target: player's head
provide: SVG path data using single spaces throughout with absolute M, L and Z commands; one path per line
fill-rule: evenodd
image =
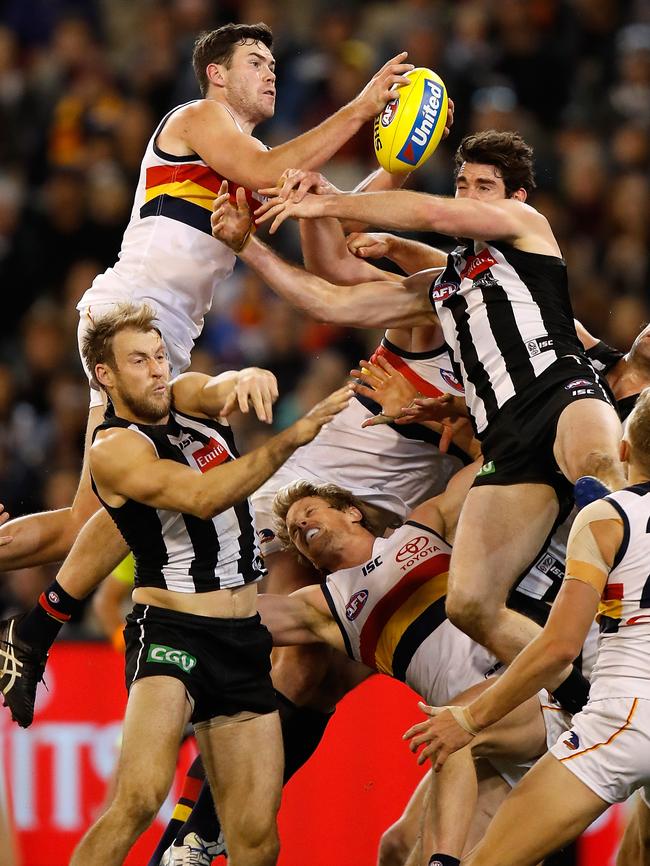
M 638 368 L 647 371 L 650 376 L 650 324 L 645 326 L 635 339 L 633 344 L 625 359 Z
M 621 444 L 621 459 L 650 480 L 650 387 L 642 391 L 637 400 L 634 408 L 627 420 L 624 437 Z
M 125 409 L 138 420 L 144 423 L 157 423 L 168 415 L 171 402 L 170 375 L 169 364 L 161 333 L 157 326 L 154 311 L 145 304 L 137 305 L 126 303 L 116 306 L 111 312 L 94 320 L 82 338 L 82 353 L 88 369 L 92 371 L 96 383 L 109 394 L 118 414 Z
M 535 187 L 535 181 L 532 149 L 517 132 L 489 130 L 467 135 L 462 141 L 455 155 L 455 170 L 456 198 L 472 198 L 485 201 L 508 198 L 515 198 L 524 202 Z
M 328 571 L 334 568 L 341 552 L 345 551 L 351 537 L 361 532 L 376 535 L 375 528 L 364 504 L 350 492 L 333 484 L 317 484 L 304 480 L 299 480 L 283 488 L 276 494 L 273 504 L 277 535 L 284 547 L 294 551 L 302 561 L 308 561 L 321 570 Z
M 273 116 L 275 105 L 275 62 L 272 54 L 273 36 L 271 30 L 263 22 L 254 25 L 228 24 L 200 35 L 195 44 L 193 54 L 193 66 L 203 96 L 221 96 L 234 109 L 242 113 L 256 124 Z

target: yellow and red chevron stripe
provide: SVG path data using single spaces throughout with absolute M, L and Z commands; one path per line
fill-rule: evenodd
M 438 554 L 413 568 L 381 599 L 366 620 L 360 634 L 360 654 L 364 663 L 389 675 L 403 678 L 408 662 L 422 641 L 444 618 L 444 599 L 447 589 L 450 554 Z M 396 665 L 396 654 L 401 646 L 400 663 Z M 417 625 L 425 625 L 424 630 Z
M 147 168 L 145 179 L 145 202 L 140 210 L 140 216 L 166 216 L 211 234 L 210 219 L 214 199 L 218 194 L 224 178 L 208 166 L 182 163 L 175 165 L 161 165 Z M 251 210 L 255 209 L 259 200 L 252 191 L 246 189 L 246 199 Z M 234 203 L 238 185 L 228 180 L 230 200 Z

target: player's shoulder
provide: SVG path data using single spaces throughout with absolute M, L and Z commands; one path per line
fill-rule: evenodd
M 127 427 L 119 426 L 100 429 L 95 436 L 90 452 L 91 463 L 96 467 L 112 464 L 122 464 L 131 460 L 139 459 L 149 452 L 156 451 L 153 442 L 135 424 Z
M 185 127 L 208 123 L 218 129 L 239 134 L 244 134 L 240 129 L 233 115 L 226 106 L 214 99 L 202 98 L 182 106 L 175 111 L 172 119 L 174 123 L 181 124 Z

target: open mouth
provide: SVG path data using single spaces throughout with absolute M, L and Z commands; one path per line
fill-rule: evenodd
M 320 531 L 318 527 L 313 527 L 308 530 L 305 534 L 305 540 L 308 544 L 316 535 L 318 535 Z

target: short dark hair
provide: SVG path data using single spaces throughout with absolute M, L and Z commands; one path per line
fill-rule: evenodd
M 82 355 L 95 383 L 101 387 L 96 378 L 95 369 L 98 364 L 106 364 L 115 368 L 115 358 L 113 350 L 113 340 L 116 334 L 124 330 L 134 330 L 144 333 L 154 331 L 162 337 L 161 331 L 157 325 L 156 312 L 146 303 L 136 305 L 128 302 L 124 302 L 116 305 L 114 309 L 97 319 L 93 320 L 81 338 Z
M 456 152 L 454 178 L 458 177 L 464 163 L 475 163 L 493 165 L 504 182 L 507 197 L 511 197 L 518 189 L 523 188 L 529 194 L 536 186 L 533 162 L 533 150 L 517 132 L 489 130 L 470 134 L 463 139 Z
M 230 23 L 211 31 L 207 31 L 200 34 L 195 43 L 193 51 L 193 66 L 203 97 L 207 95 L 209 83 L 206 71 L 207 66 L 211 63 L 218 63 L 229 67 L 235 47 L 240 44 L 261 42 L 271 51 L 273 44 L 273 35 L 271 29 L 265 24 L 261 22 L 254 25 Z

